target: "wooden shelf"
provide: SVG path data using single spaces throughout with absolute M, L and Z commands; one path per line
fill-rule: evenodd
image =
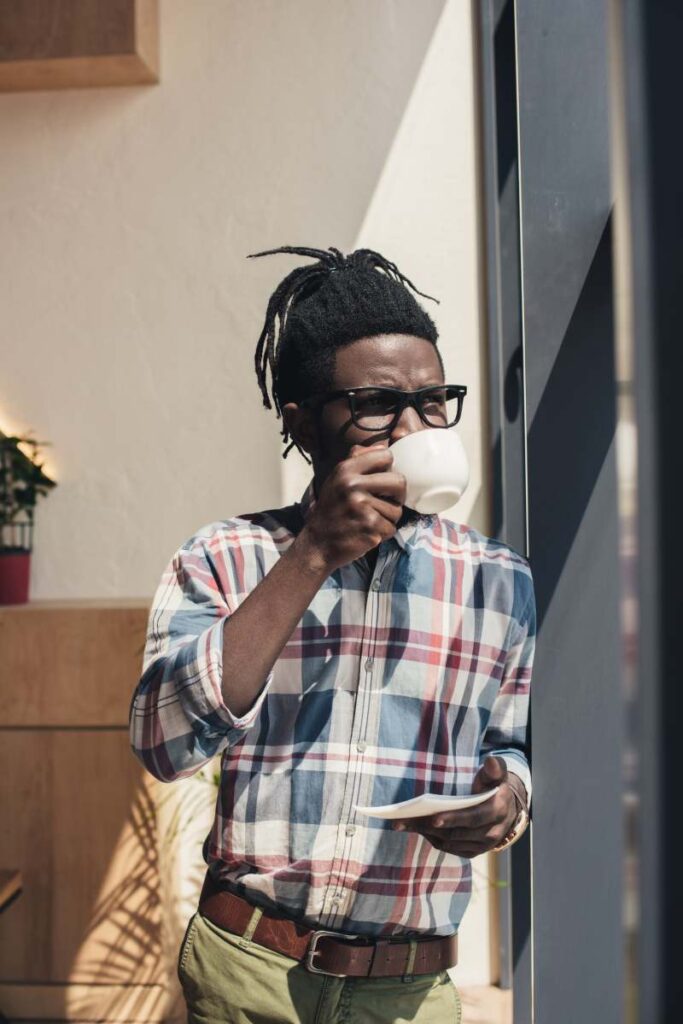
M 50 0 L 2 0 L 0 7 L 0 91 L 20 91 L 144 84 L 153 84 L 159 81 L 158 0 Z
M 66 599 L 43 599 L 15 605 L 0 605 L 0 615 L 6 612 L 17 613 L 63 609 L 102 609 L 106 608 L 117 609 L 130 609 L 151 608 L 153 597 L 147 598 L 88 598 Z

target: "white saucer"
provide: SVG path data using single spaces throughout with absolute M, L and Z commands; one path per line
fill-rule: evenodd
M 441 794 L 425 794 L 396 804 L 367 807 L 355 805 L 355 810 L 359 813 L 385 819 L 396 819 L 429 815 L 444 811 L 456 811 L 475 806 L 487 800 L 498 791 L 499 785 L 482 793 L 459 797 Z

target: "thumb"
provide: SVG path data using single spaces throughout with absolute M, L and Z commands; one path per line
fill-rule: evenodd
M 499 758 L 493 755 L 487 755 L 484 762 L 478 771 L 473 781 L 472 789 L 472 793 L 479 793 L 499 785 L 505 781 L 507 776 L 507 768 L 504 762 Z
M 356 444 L 351 447 L 348 453 L 349 458 L 355 457 L 363 454 L 371 450 L 379 448 L 384 448 L 388 447 L 388 443 L 382 442 L 375 442 L 369 445 L 365 444 Z

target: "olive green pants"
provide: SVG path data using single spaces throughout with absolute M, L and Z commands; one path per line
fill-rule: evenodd
M 462 1024 L 462 1005 L 457 989 L 446 971 L 405 979 L 399 977 L 377 978 L 341 978 L 313 973 L 302 963 L 220 928 L 196 911 L 190 919 L 179 952 L 177 968 L 188 1011 L 187 1024 L 353 1024 Z

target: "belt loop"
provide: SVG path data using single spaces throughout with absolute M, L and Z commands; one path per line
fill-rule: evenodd
M 263 914 L 263 909 L 259 907 L 254 907 L 252 914 L 244 932 L 238 940 L 238 944 L 243 948 L 248 948 L 250 944 L 255 931 L 258 925 L 259 921 Z
M 411 982 L 415 979 L 412 973 L 416 957 L 417 949 L 417 941 L 412 938 L 409 942 L 409 952 L 406 967 L 404 972 L 402 975 L 402 981 L 407 982 Z

